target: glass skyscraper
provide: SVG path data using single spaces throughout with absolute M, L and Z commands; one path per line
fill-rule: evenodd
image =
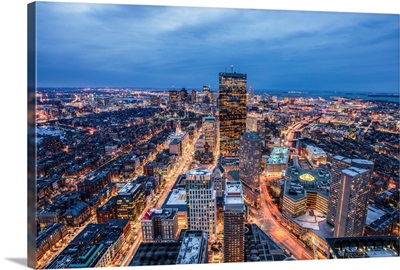
M 247 97 L 246 93 L 247 81 L 247 74 L 232 72 L 234 73 L 220 72 L 219 75 L 219 109 L 220 131 L 220 151 L 221 155 L 230 156 L 238 156 L 239 154 L 240 136 L 245 132 L 246 126 L 246 109 Z

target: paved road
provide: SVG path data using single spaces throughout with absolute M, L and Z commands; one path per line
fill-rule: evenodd
M 282 248 L 288 251 L 298 260 L 308 260 L 313 259 L 313 254 L 309 250 L 304 248 L 294 237 L 294 236 L 276 221 L 272 214 L 272 212 L 277 216 L 281 214 L 278 209 L 274 208 L 269 197 L 266 192 L 262 192 L 261 204 L 261 208 L 259 210 L 253 211 L 252 217 L 255 223 L 271 237 L 273 241 L 277 244 Z M 267 189 L 264 186 L 263 189 Z

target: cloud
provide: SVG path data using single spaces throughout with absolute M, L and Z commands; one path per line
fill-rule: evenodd
M 398 72 L 398 16 L 392 15 L 314 12 L 254 10 L 207 8 L 166 7 L 98 4 L 48 3 L 38 2 L 38 75 L 41 82 L 49 81 L 48 70 L 61 70 L 64 76 L 52 72 L 53 80 L 70 77 L 68 70 L 81 71 L 82 75 L 72 72 L 77 77 L 85 77 L 86 81 L 99 81 L 95 74 L 106 76 L 109 80 L 130 82 L 128 77 L 135 78 L 134 83 L 162 85 L 164 80 L 166 84 L 181 80 L 183 84 L 202 84 L 200 80 L 205 80 L 225 67 L 234 64 L 252 73 L 256 84 L 261 85 L 274 81 L 283 85 L 289 74 L 300 83 L 304 73 L 322 76 L 340 75 L 343 70 L 357 70 L 361 75 L 368 76 L 373 72 L 373 67 L 379 67 L 376 73 L 395 72 L 396 62 Z M 275 78 L 268 78 L 270 74 Z

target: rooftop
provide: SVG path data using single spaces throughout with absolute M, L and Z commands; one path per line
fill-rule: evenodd
M 177 209 L 165 208 L 158 209 L 152 208 L 154 209 L 147 209 L 141 220 L 151 220 L 155 217 L 159 217 L 163 219 L 173 219 L 175 216 L 177 212 Z
M 131 183 L 127 183 L 119 192 L 118 195 L 132 195 L 137 191 L 140 186 L 141 185 L 134 183 L 136 182 L 129 182 Z
M 225 198 L 225 205 L 244 205 L 243 193 L 241 183 L 240 181 L 228 181 L 227 183 L 226 181 Z
M 205 239 L 207 239 L 207 233 L 200 231 L 186 231 L 185 235 L 182 240 L 182 244 L 177 259 L 176 264 L 195 264 L 202 263 L 202 254 L 207 246 L 203 247 Z
M 289 147 L 274 147 L 267 161 L 267 164 L 285 164 L 288 162 L 289 156 Z
M 370 205 L 368 205 L 367 218 L 366 222 L 366 226 L 370 225 L 372 223 L 377 220 L 378 220 L 386 214 L 386 212 L 382 210 L 377 208 Z
M 341 171 L 343 172 L 341 173 L 344 173 L 350 176 L 354 177 L 360 174 L 362 174 L 370 170 L 354 167 L 350 167 Z
M 310 149 L 313 154 L 326 154 L 325 151 L 318 147 L 310 145 L 308 145 L 307 148 Z
M 323 221 L 318 222 L 318 229 L 312 229 L 313 233 L 314 233 L 323 239 L 327 239 L 328 238 L 333 237 L 334 227 L 327 223 L 326 220 L 321 220 Z
M 315 170 L 308 169 L 304 169 L 298 166 L 291 166 L 286 169 L 286 173 L 290 178 L 285 181 L 285 185 L 284 194 L 292 199 L 297 200 L 304 198 L 306 195 L 305 191 L 310 191 L 317 192 L 323 196 L 328 197 L 329 193 L 329 187 L 331 176 L 329 171 L 319 168 Z
M 357 258 L 380 257 L 395 257 L 399 256 L 400 248 L 398 239 L 394 236 L 361 236 L 359 237 L 326 238 L 326 240 L 331 249 L 331 256 L 338 258 Z
M 352 161 L 359 164 L 372 165 L 374 165 L 374 162 L 370 161 L 372 160 L 360 159 L 353 159 Z
M 326 220 L 326 216 L 322 213 L 317 210 L 313 209 L 314 210 L 308 209 L 305 214 L 298 217 L 293 220 L 295 220 L 297 224 L 304 228 L 308 228 L 314 230 L 320 230 L 319 222 Z
M 337 155 L 333 157 L 334 159 L 342 161 L 348 163 L 350 166 L 351 162 L 351 159 L 338 155 Z
M 194 170 L 190 170 L 187 172 L 187 176 L 200 176 L 211 175 L 212 171 L 210 170 L 200 170 L 196 169 Z
M 130 263 L 129 266 L 134 266 L 157 265 L 171 265 L 175 264 L 181 246 L 181 242 L 158 242 L 156 243 L 142 242 L 139 246 Z
M 253 141 L 257 141 L 261 140 L 259 136 L 256 132 L 247 132 L 243 133 L 242 137 Z
M 161 206 L 164 208 L 177 208 L 179 212 L 180 211 L 187 211 L 187 205 L 186 194 L 186 190 L 182 188 L 180 189 L 172 189 L 164 202 L 165 203 Z

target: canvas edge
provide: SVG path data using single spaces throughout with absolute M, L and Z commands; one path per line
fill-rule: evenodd
M 27 165 L 27 186 L 28 190 L 27 207 L 27 266 L 31 268 L 36 268 L 36 230 L 35 226 L 36 204 L 36 141 L 35 143 L 36 135 L 35 110 L 36 110 L 35 102 L 36 90 L 36 3 L 34 2 L 27 5 L 27 122 L 28 126 L 27 143 L 28 154 Z

